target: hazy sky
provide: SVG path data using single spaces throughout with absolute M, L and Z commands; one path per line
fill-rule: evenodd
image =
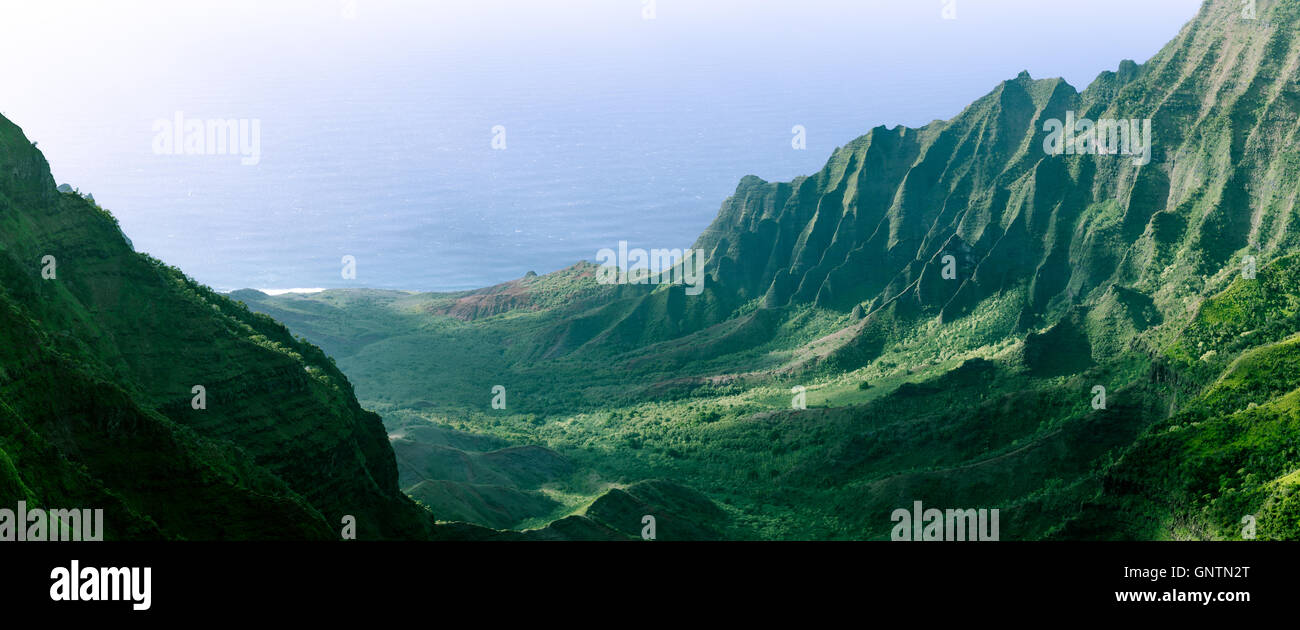
M 963 97 L 966 102 L 981 94 L 995 81 L 1027 68 L 1035 77 L 1062 76 L 1081 89 L 1102 69 L 1114 68 L 1121 57 L 1144 61 L 1175 34 L 1200 6 L 1200 0 L 788 0 L 654 0 L 654 20 L 642 20 L 645 0 L 151 0 L 0 0 L 0 70 L 3 74 L 0 108 L 40 130 L 70 116 L 93 116 L 107 109 L 144 106 L 190 88 L 251 92 L 268 88 L 258 80 L 291 74 L 315 81 L 338 80 L 383 64 L 409 65 L 415 71 L 456 64 L 487 68 L 504 63 L 521 70 L 511 80 L 534 78 L 539 90 L 564 89 L 566 81 L 550 72 L 574 57 L 603 59 L 596 76 L 570 78 L 574 84 L 606 83 L 612 89 L 685 65 L 698 65 L 795 88 L 794 74 L 808 75 L 803 81 L 859 82 L 884 76 L 900 77 L 921 94 L 967 76 L 978 88 Z M 924 122 L 900 112 L 884 111 L 885 122 Z M 948 1 L 956 7 L 956 20 L 941 19 Z
M 646 19 L 647 0 L 184 0 L 0 0 L 0 112 L 24 129 L 47 155 L 57 180 L 88 190 L 118 217 L 137 246 L 216 286 L 262 286 L 255 283 L 321 284 L 291 259 L 271 261 L 286 272 L 249 278 L 249 270 L 231 270 L 219 244 L 240 239 L 247 248 L 291 237 L 275 234 L 305 221 L 287 208 L 314 194 L 305 181 L 364 179 L 354 162 L 389 144 L 415 143 L 430 159 L 417 165 L 394 150 L 381 191 L 399 197 L 409 181 L 438 182 L 452 173 L 467 183 L 486 171 L 488 127 L 511 121 L 513 161 L 500 177 L 553 178 L 546 167 L 573 169 L 584 123 L 607 141 L 581 165 L 589 181 L 627 176 L 650 164 L 643 148 L 653 141 L 689 156 L 656 161 L 663 170 L 635 194 L 659 198 L 655 185 L 690 199 L 664 215 L 663 246 L 686 246 L 710 220 L 734 183 L 747 173 L 778 180 L 817 171 L 832 149 L 880 124 L 917 126 L 957 114 L 964 106 L 1025 69 L 1036 78 L 1062 76 L 1079 89 L 1126 57 L 1145 62 L 1197 12 L 1200 0 L 797 0 L 654 0 L 653 19 Z M 508 211 L 511 222 L 497 231 L 523 239 L 517 251 L 479 275 L 421 281 L 421 287 L 465 287 L 508 279 L 527 270 L 550 271 L 595 253 L 588 243 L 573 244 L 581 234 L 608 228 L 608 239 L 622 236 L 617 224 L 636 210 L 635 198 L 571 232 L 528 222 L 527 194 L 476 198 L 469 187 L 457 192 L 457 214 L 500 205 L 474 221 L 490 225 Z M 210 116 L 264 120 L 263 165 L 245 171 L 223 163 L 184 172 L 150 152 L 151 122 L 182 110 Z M 570 195 L 577 213 L 600 191 L 578 182 L 551 192 L 553 205 Z M 214 216 L 215 207 L 266 219 L 267 233 Z M 430 203 L 423 225 L 433 233 L 460 216 Z M 612 135 L 653 117 L 648 140 L 608 141 Z M 342 221 L 327 195 L 311 199 L 316 222 Z M 808 151 L 789 152 L 790 125 L 808 124 Z M 697 163 L 716 167 L 706 179 L 674 176 L 673 169 L 698 168 Z M 527 241 L 532 234 L 556 246 L 541 253 Z M 457 241 L 492 237 L 463 226 Z M 563 157 L 547 150 L 577 135 Z M 359 187 L 342 191 L 360 199 L 375 192 Z M 209 205 L 184 211 L 202 193 Z M 259 193 L 284 188 L 285 201 Z M 374 285 L 395 286 L 393 278 L 375 278 Z M 546 139 L 529 155 L 529 138 Z M 292 156 L 297 171 L 276 164 Z M 319 259 L 337 265 L 332 248 Z M 950 1 L 957 19 L 943 19 Z M 322 162 L 337 170 L 314 173 Z

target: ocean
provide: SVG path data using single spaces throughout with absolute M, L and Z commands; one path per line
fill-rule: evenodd
M 116 216 L 135 245 L 219 290 L 359 287 L 445 291 L 477 288 L 591 259 L 604 247 L 686 248 L 707 226 L 743 176 L 782 180 L 819 171 L 833 149 L 881 124 L 918 126 L 948 116 L 1022 70 L 1027 57 L 1034 77 L 1064 75 L 1079 89 L 1127 56 L 1145 60 L 1195 12 L 1196 0 L 1163 0 L 1164 8 L 1124 8 L 1131 21 L 1079 15 L 1073 24 L 993 4 L 963 0 L 957 20 L 942 19 L 939 2 L 718 3 L 710 8 L 660 0 L 654 19 L 645 19 L 643 2 L 411 3 L 288 3 L 271 14 L 255 3 L 220 4 L 194 24 L 161 3 L 151 18 L 87 6 L 84 22 L 64 20 L 56 28 L 34 18 L 26 45 L 49 49 L 40 73 L 5 54 L 0 70 L 10 77 L 0 108 L 45 150 L 57 180 L 87 191 Z M 156 122 L 185 119 L 257 121 L 261 159 L 250 167 L 236 155 L 158 153 Z M 1066 50 L 1055 27 L 1083 28 L 1090 19 L 1114 32 L 1114 39 L 1080 38 Z M 343 257 L 355 259 L 355 278 L 343 274 Z M 806 149 L 793 147 L 797 126 L 804 130 Z

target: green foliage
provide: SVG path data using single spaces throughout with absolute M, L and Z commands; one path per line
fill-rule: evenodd
M 528 531 L 519 537 L 636 538 L 641 514 L 661 514 L 663 538 L 886 538 L 892 510 L 919 499 L 936 508 L 1001 508 L 1004 538 L 1240 538 L 1243 519 L 1257 518 L 1260 539 L 1300 538 L 1300 253 L 1293 219 L 1300 160 L 1289 148 L 1297 112 L 1286 64 L 1300 2 L 1281 0 L 1261 9 L 1265 30 L 1213 7 L 1144 66 L 1127 62 L 1080 93 L 1060 80 L 1009 79 L 952 119 L 916 129 L 880 127 L 838 149 L 819 172 L 784 184 L 746 177 L 695 246 L 709 253 L 705 293 L 688 297 L 680 286 L 599 286 L 588 263 L 475 291 L 436 295 L 355 289 L 275 298 L 251 291 L 221 297 L 162 262 L 129 252 L 112 216 L 76 193 L 57 194 L 43 158 L 7 120 L 0 127 L 0 496 L 120 503 L 122 536 L 269 536 L 252 514 L 273 509 L 298 536 L 326 536 L 338 512 L 363 506 L 380 537 L 421 535 L 427 514 L 397 493 L 399 487 L 447 519 Z M 1071 111 L 1095 118 L 1151 118 L 1158 142 L 1150 165 L 1113 155 L 1045 155 L 1042 123 Z M 31 264 L 48 250 L 72 255 L 58 283 L 41 282 Z M 201 415 L 186 407 L 189 386 L 206 380 L 221 405 Z M 229 531 L 189 515 L 197 505 L 237 524 Z M 350 378 L 363 405 L 384 413 L 389 440 L 354 397 Z M 507 388 L 507 409 L 490 405 L 496 385 Z M 1256 277 L 1241 273 L 1249 255 L 1263 264 Z

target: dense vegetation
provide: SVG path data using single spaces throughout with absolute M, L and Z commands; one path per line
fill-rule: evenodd
M 678 286 L 598 286 L 590 263 L 465 294 L 425 294 L 355 290 L 272 298 L 250 291 L 233 295 L 322 346 L 354 381 L 363 404 L 383 414 L 399 456 L 416 461 L 402 487 L 440 481 L 443 493 L 421 495 L 435 514 L 468 514 L 446 484 L 467 480 L 428 461 L 477 461 L 526 444 L 544 453 L 548 473 L 527 483 L 487 481 L 502 524 L 523 528 L 591 511 L 611 490 L 655 478 L 691 487 L 723 509 L 716 535 L 763 538 L 886 538 L 892 510 L 919 500 L 939 508 L 999 508 L 1003 538 L 1242 538 L 1253 519 L 1258 538 L 1294 538 L 1300 524 L 1297 341 L 1296 201 L 1300 191 L 1299 1 L 1262 2 L 1257 20 L 1242 19 L 1238 2 L 1214 0 L 1147 64 L 1124 62 L 1080 93 L 1060 79 L 1035 80 L 1025 74 L 1004 83 L 953 119 L 917 129 L 881 127 L 835 151 L 822 171 L 786 184 L 746 177 L 695 246 L 707 253 L 705 292 L 691 297 Z M 1046 122 L 1077 118 L 1153 121 L 1152 161 L 1141 165 L 1125 154 L 1047 155 Z M 507 390 L 505 410 L 491 405 L 498 384 Z
M 197 284 L 177 270 L 133 250 L 110 215 L 86 196 L 56 189 L 44 158 L 13 124 L 0 117 L 0 504 L 11 511 L 19 501 L 47 509 L 103 509 L 106 539 L 152 537 L 202 539 L 339 538 L 345 514 L 355 517 L 359 538 L 424 538 L 431 524 L 429 515 L 398 491 L 395 462 L 379 417 L 359 407 L 347 380 L 319 349 L 292 337 L 283 326 Z
M 706 290 L 692 297 L 677 285 L 600 285 L 590 262 L 468 293 L 422 294 L 360 289 L 271 297 L 252 290 L 221 296 L 131 247 L 110 214 L 76 191 L 56 189 L 44 159 L 18 128 L 0 117 L 0 506 L 104 507 L 110 538 L 338 538 L 342 516 L 356 515 L 360 538 L 633 539 L 655 515 L 658 538 L 884 539 L 896 508 L 1000 509 L 1002 539 L 1220 539 L 1300 537 L 1300 259 L 1294 222 L 1300 190 L 1300 0 L 1261 1 L 1258 20 L 1243 20 L 1235 0 L 1214 0 L 1146 65 L 1124 62 L 1080 93 L 1061 80 L 1009 79 L 954 118 L 917 129 L 881 127 L 835 151 L 822 171 L 784 184 L 746 177 L 696 244 L 706 255 Z M 1091 119 L 1152 120 L 1154 159 L 1141 165 L 1125 154 L 1047 155 L 1045 124 L 1072 113 Z M 206 408 L 193 406 L 194 386 L 205 387 Z

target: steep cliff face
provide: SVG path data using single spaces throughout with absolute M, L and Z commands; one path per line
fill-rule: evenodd
M 1257 518 L 1260 538 L 1294 538 L 1300 501 L 1296 329 L 1300 329 L 1296 216 L 1300 177 L 1300 0 L 1259 0 L 1253 21 L 1235 0 L 1210 0 L 1174 41 L 1145 65 L 1124 62 L 1080 93 L 1060 80 L 1011 79 L 956 117 L 917 129 L 880 127 L 835 152 L 820 173 L 784 184 L 746 178 L 696 245 L 707 255 L 705 292 L 689 297 L 682 286 L 597 285 L 590 265 L 451 296 L 349 290 L 301 297 L 236 294 L 331 348 L 374 402 L 404 413 L 408 427 L 452 419 L 558 447 L 624 482 L 669 475 L 720 498 L 775 537 L 887 536 L 889 511 L 920 496 L 945 505 L 1002 507 L 1007 538 L 1234 538 L 1243 514 Z M 176 270 L 132 252 L 110 217 L 87 199 L 55 190 L 44 161 L 16 128 L 0 120 L 0 499 L 110 507 L 111 531 L 120 536 L 332 537 L 343 514 L 356 514 L 363 537 L 633 538 L 647 507 L 678 508 L 696 538 L 718 533 L 694 526 L 719 518 L 699 500 L 656 484 L 602 494 L 586 511 L 520 535 L 459 524 L 428 533 L 427 516 L 399 494 L 394 457 L 376 417 L 358 408 L 350 385 L 327 358 L 276 323 L 191 282 Z M 516 522 L 556 508 L 495 488 L 486 494 L 427 464 L 419 492 L 482 522 Z M 1095 120 L 1117 139 L 1058 156 L 1063 125 Z M 818 398 L 805 409 L 789 407 L 792 377 Z M 484 412 L 488 391 L 509 384 L 510 408 Z M 443 465 L 442 453 L 413 437 L 398 446 Z M 206 388 L 207 409 L 191 408 L 194 386 Z M 58 274 L 43 277 L 50 255 Z
M 888 306 L 955 317 L 989 296 L 1016 288 L 1025 289 L 1020 326 L 1035 324 L 1073 305 L 1097 302 L 1112 285 L 1130 286 L 1153 298 L 1167 315 L 1187 312 L 1183 299 L 1221 282 L 1246 252 L 1267 260 L 1297 244 L 1289 226 L 1296 202 L 1300 38 L 1295 37 L 1298 5 L 1289 1 L 1260 2 L 1257 20 L 1242 20 L 1240 2 L 1208 2 L 1181 34 L 1146 65 L 1123 62 L 1117 72 L 1104 73 L 1082 94 L 1059 79 L 1034 81 L 1026 74 L 1005 83 L 952 120 L 917 129 L 880 127 L 835 152 L 822 172 L 784 185 L 747 177 L 697 244 L 708 252 L 719 283 L 749 298 L 763 296 L 771 307 L 802 301 L 844 310 L 863 302 L 868 313 Z M 1045 149 L 1053 121 L 1152 121 L 1150 163 L 1116 154 L 1052 155 Z M 950 254 L 956 262 L 956 281 L 943 279 L 941 259 Z
M 553 331 L 551 353 L 564 355 L 592 342 L 624 350 L 694 332 L 724 322 L 752 300 L 769 309 L 805 304 L 868 316 L 840 360 L 860 364 L 882 318 L 895 326 L 939 315 L 945 322 L 964 317 L 994 296 L 1009 298 L 1007 335 L 1051 324 L 1077 310 L 1108 303 L 1114 287 L 1148 298 L 1163 318 L 1187 319 L 1197 298 L 1223 288 L 1248 254 L 1262 265 L 1298 244 L 1292 223 L 1300 177 L 1300 154 L 1295 150 L 1300 110 L 1300 37 L 1296 37 L 1299 5 L 1291 0 L 1260 0 L 1254 20 L 1243 19 L 1239 1 L 1214 0 L 1147 64 L 1125 61 L 1080 92 L 1060 79 L 1034 80 L 1025 73 L 1002 84 L 954 118 L 917 129 L 880 127 L 836 150 L 820 172 L 785 183 L 746 177 L 695 246 L 707 252 L 709 281 L 703 296 L 684 299 L 681 287 L 621 287 L 608 293 L 605 305 Z M 1058 155 L 1047 148 L 1066 149 L 1060 128 L 1085 119 L 1095 130 L 1095 140 Z
M 25 496 L 34 504 L 59 506 L 62 501 L 108 507 L 121 502 L 129 511 L 109 510 L 105 517 L 118 536 L 146 530 L 164 536 L 194 538 L 338 537 L 343 515 L 354 515 L 360 538 L 418 538 L 426 536 L 430 516 L 399 492 L 393 454 L 378 416 L 360 408 L 346 379 L 319 349 L 293 338 L 283 326 L 210 291 L 176 270 L 132 250 L 110 215 L 80 195 L 57 191 L 44 158 L 13 123 L 0 118 L 0 420 L 0 450 L 10 465 L 0 467 L 0 502 L 9 504 Z M 205 393 L 205 408 L 194 409 L 196 390 Z
M 334 348 L 367 395 L 422 422 L 466 418 L 480 430 L 541 439 L 567 456 L 609 453 L 598 465 L 623 480 L 663 476 L 722 499 L 774 537 L 888 537 L 890 510 L 913 502 L 1002 508 L 1005 538 L 1241 538 L 1242 518 L 1256 523 L 1259 538 L 1295 538 L 1300 517 L 1300 399 L 1295 332 L 1300 329 L 1296 216 L 1300 171 L 1300 0 L 1259 0 L 1250 20 L 1237 0 L 1210 0 L 1170 44 L 1144 65 L 1124 61 L 1080 92 L 1059 79 L 1035 80 L 1025 74 L 1005 82 L 954 118 L 917 129 L 879 127 L 835 152 L 819 173 L 782 184 L 747 176 L 694 247 L 706 252 L 705 292 L 689 297 L 681 286 L 597 286 L 591 278 L 553 274 L 530 281 L 528 303 L 514 302 L 510 285 L 473 294 L 485 317 L 441 318 L 460 295 L 411 295 L 378 305 L 345 291 L 299 299 L 250 295 L 250 303 Z M 488 386 L 508 384 L 511 412 L 483 412 Z M 340 330 L 342 320 L 364 323 L 363 333 Z

